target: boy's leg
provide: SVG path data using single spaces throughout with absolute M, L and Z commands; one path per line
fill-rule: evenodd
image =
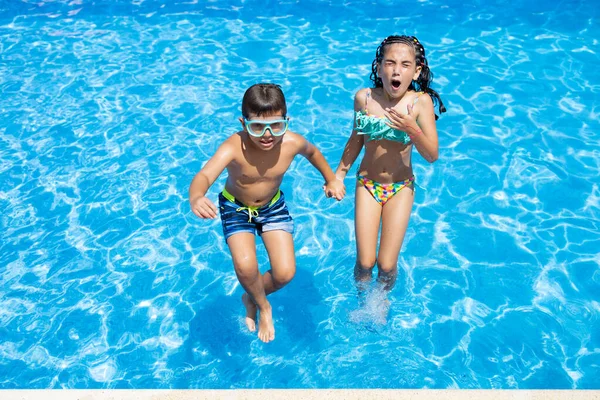
M 390 290 L 394 286 L 397 275 L 397 265 L 399 255 L 408 225 L 414 200 L 414 192 L 412 188 L 406 187 L 398 192 L 389 200 L 385 204 L 383 208 L 382 224 L 382 228 L 378 258 L 378 281 L 384 284 L 386 290 Z
M 359 287 L 370 282 L 372 275 L 372 270 L 375 265 L 377 258 L 377 241 L 379 228 L 381 220 L 382 208 L 380 204 L 376 201 L 368 190 L 359 182 L 357 181 L 355 199 L 355 229 L 357 252 L 357 258 L 354 273 L 355 279 Z
M 252 309 L 254 303 L 260 312 L 258 337 L 264 342 L 268 342 L 274 339 L 274 328 L 273 324 L 270 304 L 267 300 L 263 283 L 263 278 L 259 272 L 256 255 L 255 234 L 246 232 L 240 232 L 229 237 L 227 241 L 232 257 L 236 274 L 240 283 L 250 297 L 251 302 L 246 301 L 249 299 L 243 299 L 247 310 L 246 323 L 249 329 L 253 330 L 252 324 L 256 317 L 256 309 Z
M 282 230 L 275 230 L 262 233 L 262 238 L 268 254 L 271 266 L 271 270 L 267 271 L 263 276 L 263 283 L 266 296 L 280 289 L 292 280 L 295 274 L 296 267 L 295 262 L 295 254 L 292 234 Z

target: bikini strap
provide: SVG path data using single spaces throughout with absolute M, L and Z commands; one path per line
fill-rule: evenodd
M 424 92 L 419 92 L 415 97 L 413 101 L 413 106 L 417 103 L 420 97 L 420 96 L 424 94 Z

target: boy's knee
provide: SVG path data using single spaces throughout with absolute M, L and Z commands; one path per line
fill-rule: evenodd
M 291 270 L 282 271 L 278 271 L 277 273 L 272 272 L 272 280 L 274 285 L 276 289 L 280 289 L 291 281 L 295 275 L 295 269 L 291 269 Z
M 255 278 L 259 275 L 258 266 L 256 261 L 249 258 L 242 258 L 238 259 L 234 259 L 234 265 L 235 271 L 237 275 L 240 280 L 251 279 Z

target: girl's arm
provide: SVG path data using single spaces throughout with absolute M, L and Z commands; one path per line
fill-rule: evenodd
M 356 129 L 356 122 L 354 122 L 352 133 L 346 144 L 340 161 L 335 174 L 337 178 L 343 181 L 352 165 L 360 153 L 364 144 L 364 135 L 358 135 Z M 356 93 L 354 103 L 354 110 L 358 111 L 363 109 L 366 102 L 366 94 L 368 89 L 362 89 Z
M 412 105 L 407 106 L 408 114 L 402 114 L 395 110 L 390 108 L 386 109 L 386 117 L 390 120 L 391 124 L 387 124 L 393 128 L 407 132 L 417 150 L 428 162 L 433 163 L 438 159 L 438 139 L 433 102 L 431 98 L 427 93 L 420 96 L 418 104 L 420 110 L 417 119 L 414 118 Z

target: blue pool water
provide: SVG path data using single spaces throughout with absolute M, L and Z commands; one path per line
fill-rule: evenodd
M 4 0 L 0 8 L 0 388 L 600 388 L 600 43 L 599 7 L 592 1 L 527 1 L 506 6 L 503 2 L 423 1 L 177 1 Z M 380 319 L 376 292 L 359 309 L 352 277 L 355 246 L 352 221 L 353 189 L 340 204 L 323 197 L 319 173 L 298 157 L 282 184 L 296 225 L 297 275 L 291 284 L 271 297 L 278 337 L 267 346 L 243 329 L 241 295 L 218 221 L 201 221 L 188 210 L 187 191 L 190 181 L 223 139 L 239 128 L 240 102 L 246 87 L 265 80 L 281 84 L 286 94 L 293 128 L 315 143 L 335 167 L 351 127 L 353 93 L 369 84 L 370 65 L 379 41 L 392 33 L 417 35 L 425 47 L 438 89 L 449 110 L 439 119 L 440 158 L 431 166 L 415 152 L 414 165 L 421 185 L 399 263 L 399 276 L 387 322 Z M 223 175 L 208 194 L 214 202 L 224 181 Z M 268 264 L 263 245 L 257 255 L 264 271 Z

